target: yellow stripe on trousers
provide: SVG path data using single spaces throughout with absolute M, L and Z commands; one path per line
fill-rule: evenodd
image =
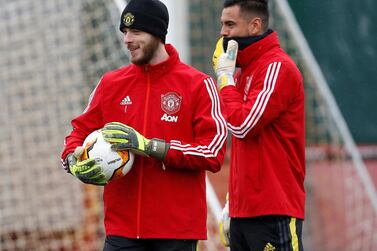
M 294 218 L 292 217 L 289 225 L 292 238 L 292 250 L 295 251 L 299 251 L 298 242 L 298 238 L 296 228 L 296 218 Z

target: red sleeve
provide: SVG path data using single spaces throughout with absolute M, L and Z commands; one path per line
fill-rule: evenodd
M 263 128 L 276 118 L 285 110 L 289 103 L 291 93 L 297 93 L 289 88 L 293 88 L 292 81 L 296 81 L 296 76 L 287 69 L 287 64 L 280 62 L 274 62 L 261 69 L 261 71 L 252 76 L 251 85 L 250 89 L 245 99 L 241 93 L 233 86 L 224 87 L 221 92 L 221 95 L 225 104 L 226 112 L 228 116 L 228 129 L 235 137 L 239 138 L 252 137 L 258 133 Z
M 208 170 L 214 172 L 219 171 L 223 162 L 226 147 L 227 131 L 226 122 L 222 112 L 223 104 L 218 94 L 216 85 L 211 78 L 206 78 L 199 89 L 199 93 L 195 94 L 196 100 L 194 116 L 192 121 L 194 138 L 193 142 L 182 142 L 178 140 L 170 140 L 170 148 L 168 151 L 163 164 L 168 168 L 180 168 L 196 170 Z
M 73 152 L 77 146 L 81 146 L 88 135 L 95 130 L 100 128 L 103 126 L 103 122 L 101 108 L 101 100 L 103 85 L 103 80 L 101 79 L 97 86 L 90 95 L 87 107 L 82 114 L 72 120 L 71 124 L 72 126 L 72 130 L 70 134 L 65 138 L 65 146 L 61 156 L 62 163 L 65 170 L 67 167 L 64 162 L 68 154 Z

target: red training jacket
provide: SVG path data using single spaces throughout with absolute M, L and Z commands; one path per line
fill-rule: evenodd
M 131 171 L 119 180 L 112 181 L 104 187 L 104 221 L 107 235 L 117 235 L 132 238 L 165 238 L 188 239 L 206 239 L 206 220 L 207 212 L 206 201 L 205 170 L 218 172 L 223 162 L 227 130 L 216 85 L 210 77 L 181 62 L 175 49 L 170 45 L 165 45 L 169 56 L 168 60 L 156 65 L 137 66 L 133 64 L 109 73 L 105 74 L 92 94 L 88 106 L 83 114 L 72 120 L 73 131 L 66 138 L 66 144 L 62 156 L 62 160 L 78 146 L 82 144 L 86 136 L 93 131 L 103 127 L 107 122 L 117 121 L 129 125 L 148 138 L 159 138 L 171 143 L 163 163 L 153 158 L 136 156 Z
M 237 59 L 237 65 L 241 68 L 241 72 L 236 81 L 236 86 L 225 86 L 221 92 L 228 118 L 228 128 L 232 135 L 232 144 L 229 192 L 231 217 L 251 217 L 267 215 L 284 215 L 304 219 L 305 192 L 304 187 L 305 165 L 304 87 L 302 77 L 295 64 L 290 58 L 280 47 L 277 34 L 274 32 L 268 36 L 239 52 Z

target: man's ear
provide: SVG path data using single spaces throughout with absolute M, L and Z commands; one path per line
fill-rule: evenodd
M 248 30 L 249 36 L 254 36 L 263 34 L 262 23 L 262 21 L 260 17 L 255 17 L 251 19 L 248 25 Z

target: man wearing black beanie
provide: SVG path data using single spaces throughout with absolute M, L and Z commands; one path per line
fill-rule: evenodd
M 136 29 L 149 33 L 161 39 L 162 42 L 165 43 L 166 37 L 169 21 L 169 14 L 166 6 L 162 2 L 155 0 L 134 0 L 129 2 L 129 3 L 122 12 L 120 26 L 120 31 L 123 32 L 125 28 Z
M 132 64 L 105 74 L 93 92 L 88 105 L 84 113 L 72 121 L 73 131 L 66 137 L 66 145 L 62 155 L 63 164 L 69 172 L 85 183 L 104 186 L 104 221 L 106 233 L 104 251 L 126 250 L 139 251 L 188 251 L 197 250 L 198 240 L 207 239 L 206 218 L 207 217 L 205 171 L 216 172 L 220 170 L 224 157 L 227 134 L 226 122 L 221 112 L 223 104 L 219 97 L 215 83 L 209 76 L 181 62 L 178 53 L 172 45 L 165 44 L 169 18 L 168 10 L 164 4 L 157 0 L 131 0 L 125 8 L 121 16 L 120 29 L 124 36 L 124 42 L 129 51 Z M 104 139 L 112 143 L 112 149 L 118 151 L 129 150 L 135 153 L 135 159 L 131 170 L 124 176 L 116 180 L 109 181 L 105 179 L 101 167 L 92 159 L 82 161 L 78 151 L 87 135 L 100 128 Z
M 120 31 L 124 33 L 124 41 L 130 52 L 131 62 L 138 65 L 141 65 L 149 63 L 153 64 L 155 62 L 150 59 L 158 60 L 161 59 L 165 60 L 168 56 L 164 48 L 169 20 L 169 15 L 166 6 L 161 2 L 157 0 L 133 0 L 126 6 L 122 13 L 120 23 Z M 142 33 L 134 31 L 143 31 L 143 35 Z

